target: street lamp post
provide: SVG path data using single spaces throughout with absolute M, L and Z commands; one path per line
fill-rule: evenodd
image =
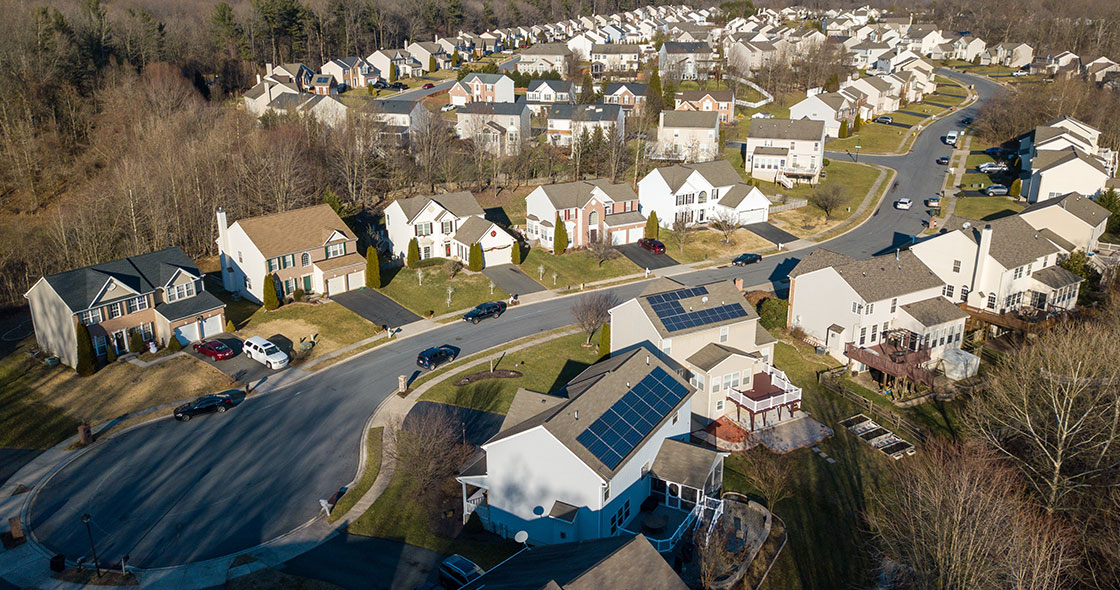
M 856 149 L 856 157 L 855 161 L 858 163 L 859 159 L 859 155 L 861 148 L 862 147 L 860 143 L 857 143 L 855 147 Z
M 86 525 L 87 533 L 89 539 L 93 556 L 97 578 L 100 578 L 101 574 L 100 570 L 98 557 L 96 551 L 90 525 L 91 516 L 87 513 L 84 513 L 81 518 L 82 522 Z

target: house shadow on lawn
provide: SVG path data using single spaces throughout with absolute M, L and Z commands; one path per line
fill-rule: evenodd
M 513 224 L 504 209 L 499 206 L 484 209 L 484 218 L 503 227 L 509 227 Z
M 589 367 L 590 363 L 572 360 L 567 360 L 563 366 L 550 387 L 548 393 L 555 392 L 564 386 L 576 376 Z
M 459 406 L 478 409 L 487 412 L 499 413 L 502 403 L 503 386 L 496 378 L 485 381 L 474 383 L 456 388 L 454 394 L 449 403 Z

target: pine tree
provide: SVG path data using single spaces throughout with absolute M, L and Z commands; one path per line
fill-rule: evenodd
M 225 327 L 226 332 L 231 334 L 235 332 L 236 331 L 236 327 L 233 321 L 231 320 L 227 320 Z
M 397 67 L 395 64 L 391 64 L 388 73 L 388 82 L 391 83 L 396 82 L 398 74 L 397 71 Z
M 420 261 L 420 253 L 417 240 L 414 238 L 409 242 L 406 260 L 406 265 L 410 268 L 416 268 Z
M 656 212 L 655 211 L 651 211 L 646 223 L 644 234 L 644 237 L 650 239 L 657 239 L 659 232 L 659 224 Z
M 610 323 L 604 323 L 600 328 L 600 341 L 598 350 L 599 354 L 599 361 L 610 356 L 610 346 L 611 342 L 610 329 Z
M 455 51 L 451 57 L 451 63 L 453 67 L 458 67 L 460 64 L 460 55 L 458 51 Z
M 1021 193 L 1021 186 L 1022 184 L 1021 179 L 1016 178 L 1012 183 L 1009 189 L 1009 196 L 1015 198 L 1020 197 Z
M 511 257 L 513 264 L 519 265 L 523 262 L 519 241 L 515 240 L 512 246 Z
M 280 304 L 276 288 L 275 277 L 271 274 L 266 274 L 263 284 L 263 304 L 265 309 L 270 311 L 279 308 Z
M 469 251 L 468 269 L 473 272 L 478 272 L 482 271 L 484 266 L 483 255 L 480 243 L 477 242 L 472 244 Z
M 79 321 L 77 328 L 76 338 L 77 340 L 77 353 L 75 367 L 77 373 L 81 376 L 89 376 L 94 374 L 97 369 L 96 359 L 90 334 L 87 326 Z
M 435 57 L 434 55 L 430 55 L 429 59 L 428 68 L 428 72 L 435 72 L 438 68 Z
M 376 250 L 371 246 L 367 247 L 366 259 L 365 286 L 372 289 L 377 289 L 381 287 L 380 261 Z
M 852 131 L 854 133 L 858 133 L 860 129 L 862 123 L 862 119 L 861 116 L 857 115 L 855 119 L 854 125 Z
M 665 109 L 673 110 L 675 107 L 675 96 L 677 92 L 677 84 L 671 79 L 663 83 L 663 93 L 662 91 L 663 99 L 662 104 Z
M 826 92 L 835 92 L 839 90 L 839 77 L 837 73 L 834 73 L 829 79 L 824 88 Z
M 849 131 L 848 122 L 845 118 L 841 123 L 839 131 L 839 138 L 847 138 L 849 135 Z
M 591 104 L 595 102 L 595 93 L 593 81 L 589 70 L 584 75 L 583 80 L 581 83 L 581 89 L 577 100 L 578 104 Z
M 167 350 L 171 352 L 178 352 L 182 350 L 182 343 L 173 335 L 169 340 L 167 346 Z
M 145 347 L 142 335 L 139 331 L 133 331 L 130 337 L 129 349 L 131 353 L 139 354 L 143 352 Z
M 555 229 L 553 242 L 554 246 L 553 250 L 554 254 L 559 255 L 565 252 L 569 244 L 566 226 L 557 213 L 555 221 Z
M 652 124 L 656 123 L 663 108 L 662 91 L 660 79 L 658 71 L 655 69 L 651 75 L 647 87 L 645 108 L 648 119 Z

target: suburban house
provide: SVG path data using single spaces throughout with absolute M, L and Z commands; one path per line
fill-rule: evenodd
M 655 168 L 638 182 L 638 194 L 642 213 L 647 217 L 655 211 L 660 225 L 670 229 L 676 221 L 682 221 L 689 225 L 707 223 L 716 220 L 724 220 L 739 224 L 767 222 L 770 202 L 757 187 L 746 185 L 729 161 L 723 159 L 702 163 L 674 165 Z
M 406 259 L 410 241 L 416 239 L 421 260 L 431 258 L 447 258 L 468 264 L 472 244 L 480 244 L 485 267 L 511 263 L 512 248 L 516 239 L 500 226 L 486 219 L 482 208 L 470 192 L 463 191 L 430 196 L 423 196 L 396 200 L 387 207 L 384 212 L 386 228 L 393 254 Z
M 724 454 L 685 442 L 690 434 L 692 387 L 653 351 L 637 347 L 591 365 L 553 395 L 518 389 L 498 434 L 481 446 L 482 453 L 456 477 L 462 486 L 465 519 L 476 513 L 486 529 L 507 538 L 525 530 L 530 544 L 558 544 L 632 534 L 641 528 L 641 506 L 652 496 L 668 523 L 660 534 L 649 539 L 660 552 L 669 551 L 694 524 L 715 517 L 722 508 L 720 497 Z
M 691 410 L 703 427 L 716 420 L 729 420 L 744 430 L 751 431 L 792 417 L 800 407 L 801 390 L 788 381 L 785 375 L 771 365 L 776 339 L 758 324 L 758 315 L 731 281 L 722 281 L 690 288 L 669 278 L 661 278 L 636 297 L 610 309 L 612 356 L 635 349 L 644 351 L 650 345 L 660 353 L 661 360 L 685 376 L 695 390 L 691 399 Z
M 378 74 L 374 69 L 364 58 L 354 56 L 331 60 L 321 67 L 320 72 L 333 77 L 338 87 L 343 90 L 353 88 L 365 88 Z
M 203 274 L 189 257 L 177 246 L 41 277 L 24 295 L 29 304 L 37 344 L 40 350 L 56 356 L 67 366 L 76 367 L 78 322 L 87 326 L 96 357 L 105 358 L 110 346 L 116 354 L 127 354 L 133 334 L 139 333 L 144 342 L 154 341 L 165 346 L 173 336 L 184 344 L 224 332 L 224 303 L 205 289 Z
M 859 105 L 859 114 L 864 120 L 868 120 L 878 115 L 898 110 L 900 103 L 900 97 L 893 86 L 883 78 L 876 76 L 865 76 L 853 81 L 847 81 L 841 84 L 841 91 L 852 89 L 859 91 L 864 99 Z
M 246 111 L 255 116 L 259 117 L 269 110 L 271 104 L 281 96 L 288 95 L 295 97 L 300 97 L 302 93 L 295 84 L 288 82 L 278 82 L 273 80 L 265 79 L 260 81 L 243 95 L 243 101 Z
M 571 146 L 586 132 L 590 138 L 597 130 L 601 128 L 604 139 L 611 140 L 612 130 L 615 137 L 620 141 L 625 138 L 625 120 L 622 108 L 617 105 L 595 104 L 556 104 L 546 109 L 547 123 L 546 133 L 550 143 L 559 146 Z
M 602 102 L 606 104 L 619 105 L 625 110 L 635 110 L 639 112 L 643 109 L 647 99 L 647 93 L 648 85 L 636 83 L 609 83 L 604 87 Z
M 357 238 L 330 206 L 323 204 L 264 216 L 241 219 L 228 226 L 225 210 L 219 208 L 216 213 L 218 228 L 218 244 L 223 285 L 226 290 L 258 303 L 263 302 L 265 275 L 273 275 L 278 296 L 290 295 L 297 290 L 331 296 L 365 286 L 365 259 L 357 250 Z
M 1002 65 L 1006 67 L 1017 69 L 1030 64 L 1033 60 L 1033 48 L 1025 43 L 1004 42 L 990 47 L 980 53 L 980 65 Z
M 471 102 L 492 103 L 515 103 L 514 84 L 512 79 L 504 75 L 499 74 L 469 73 L 461 80 L 455 83 L 448 92 L 451 104 L 461 106 Z
M 422 72 L 428 73 L 434 70 L 430 67 L 434 64 L 437 69 L 445 69 L 451 67 L 451 58 L 445 50 L 443 46 L 438 43 L 434 42 L 414 42 L 408 45 L 406 49 L 417 61 Z
M 979 58 L 986 49 L 986 42 L 979 38 L 971 35 L 962 35 L 952 41 L 954 49 L 953 58 L 959 60 L 971 63 Z
M 855 67 L 859 69 L 863 69 L 874 68 L 880 57 L 881 57 L 892 49 L 891 45 L 881 42 L 866 40 L 852 46 L 848 51 Z
M 1070 192 L 1093 196 L 1104 190 L 1107 182 L 1115 173 L 1117 165 L 1117 152 L 1099 145 L 1100 131 L 1071 117 L 1062 117 L 1037 128 L 1020 139 L 1021 168 L 1024 172 L 1021 194 L 1032 203 L 1062 196 Z
M 465 586 L 461 590 L 576 590 L 596 588 L 625 588 L 640 578 L 643 590 L 689 590 L 687 586 L 666 560 L 642 534 L 628 535 L 623 534 L 596 540 L 540 546 L 519 553 L 489 570 L 481 577 Z
M 788 188 L 800 180 L 814 184 L 818 181 L 824 157 L 824 121 L 752 118 L 743 150 L 745 166 L 753 178 L 780 183 Z
M 509 103 L 470 103 L 458 109 L 457 113 L 456 135 L 462 139 L 470 139 L 483 145 L 488 152 L 497 155 L 514 155 L 520 152 L 522 142 L 530 139 L 530 119 L 531 111 L 524 101 Z
M 614 43 L 610 44 L 594 44 L 590 51 L 591 69 L 592 77 L 599 77 L 606 75 L 612 78 L 635 78 L 641 63 L 640 58 L 640 46 L 635 44 L 625 44 Z
M 431 119 L 432 114 L 418 101 L 381 99 L 364 101 L 360 110 L 361 115 L 369 118 L 377 123 L 379 127 L 379 133 L 397 138 L 403 143 L 410 137 L 425 127 Z
M 589 59 L 592 49 L 595 45 L 608 44 L 610 39 L 605 35 L 595 30 L 589 30 L 580 33 L 566 41 L 566 45 L 571 52 L 573 56 L 582 61 Z
M 1064 196 L 1045 200 L 1031 205 L 1018 213 L 1020 217 L 1067 254 L 1077 250 L 1088 253 L 1097 249 L 1100 237 L 1105 231 L 1110 211 L 1086 196 L 1076 193 L 1070 193 Z
M 639 211 L 639 199 L 628 183 L 612 183 L 604 178 L 539 186 L 526 196 L 526 235 L 548 249 L 552 249 L 556 221 L 558 217 L 566 227 L 570 247 L 579 248 L 604 239 L 612 244 L 632 244 L 644 236 L 645 219 Z
M 858 107 L 858 103 L 847 94 L 839 92 L 813 94 L 789 108 L 789 118 L 794 120 L 805 119 L 824 122 L 826 138 L 839 138 L 843 122 L 847 122 L 849 130 L 852 130 Z
M 662 79 L 677 79 L 688 80 L 707 79 L 713 63 L 711 46 L 704 42 L 664 42 L 659 52 L 659 69 Z
M 730 90 L 715 91 L 689 90 L 676 93 L 675 99 L 675 109 L 679 111 L 689 111 L 716 112 L 720 123 L 727 124 L 734 121 L 734 96 Z
M 313 78 L 310 87 L 312 93 L 321 96 L 336 95 L 340 92 L 337 83 L 332 75 L 328 74 L 316 74 Z
M 422 64 L 405 49 L 379 49 L 370 54 L 366 59 L 380 74 L 381 78 L 391 79 L 391 70 L 395 67 L 397 78 L 412 77 L 421 73 L 426 64 Z
M 570 59 L 572 59 L 571 52 L 564 43 L 545 43 L 531 46 L 519 52 L 520 58 L 517 64 L 517 72 L 525 74 L 542 74 L 548 72 L 555 72 L 566 76 Z
M 266 80 L 291 84 L 300 92 L 309 92 L 312 79 L 316 73 L 303 63 L 291 63 L 274 66 L 271 64 L 266 64 L 265 75 Z
M 716 159 L 721 151 L 718 112 L 676 111 L 662 111 L 659 117 L 657 155 L 660 159 L 681 160 L 688 162 L 704 162 Z
M 570 104 L 574 102 L 576 97 L 572 82 L 560 80 L 531 80 L 528 85 L 526 97 L 527 102 L 534 115 L 538 115 L 542 113 L 550 106 L 554 104 Z
M 910 251 L 858 260 L 821 248 L 803 258 L 790 273 L 788 324 L 791 328 L 799 328 L 836 358 L 850 363 L 858 371 L 873 369 L 894 377 L 932 386 L 938 362 L 948 350 L 960 347 L 968 314 L 957 306 L 944 280 Z

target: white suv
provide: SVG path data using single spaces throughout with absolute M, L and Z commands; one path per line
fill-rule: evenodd
M 249 358 L 257 361 L 263 364 L 270 369 L 280 369 L 286 366 L 289 361 L 288 356 L 275 345 L 267 340 L 258 336 L 254 336 L 245 340 L 242 347 L 243 351 Z

